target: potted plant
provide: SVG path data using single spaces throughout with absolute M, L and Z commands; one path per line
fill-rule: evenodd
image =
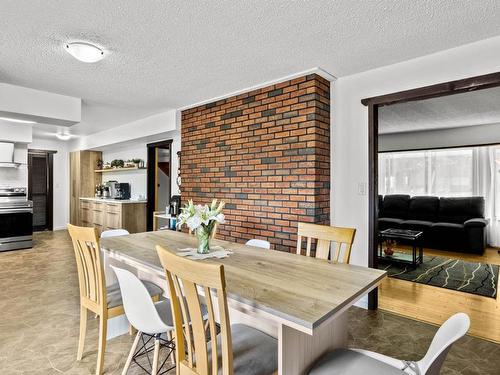
M 123 168 L 124 166 L 124 161 L 121 159 L 114 159 L 111 163 L 111 167 L 114 168 Z
M 142 160 L 138 158 L 135 158 L 131 160 L 135 165 L 137 168 L 141 168 L 141 164 Z
M 217 223 L 225 223 L 225 217 L 222 211 L 225 204 L 223 201 L 218 202 L 215 198 L 210 205 L 194 205 L 193 201 L 191 200 L 181 208 L 181 212 L 179 215 L 178 227 L 185 225 L 196 234 L 198 242 L 197 252 L 201 254 L 209 253 L 210 249 L 210 240 L 216 224 Z

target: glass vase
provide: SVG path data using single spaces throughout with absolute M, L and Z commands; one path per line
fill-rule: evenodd
M 207 228 L 206 228 L 201 227 L 196 230 L 196 233 L 198 241 L 198 245 L 197 252 L 200 254 L 206 254 L 210 252 L 210 245 L 211 231 Z

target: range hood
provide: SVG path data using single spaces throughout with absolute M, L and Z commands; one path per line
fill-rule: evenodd
M 0 167 L 5 167 L 16 168 L 20 166 L 21 164 L 14 161 L 14 143 L 8 142 L 0 142 Z

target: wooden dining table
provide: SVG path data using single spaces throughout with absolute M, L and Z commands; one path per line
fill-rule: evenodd
M 212 258 L 198 261 L 223 264 L 225 270 L 231 323 L 243 323 L 256 327 L 278 339 L 279 374 L 286 375 L 305 374 L 312 363 L 327 351 L 347 345 L 348 321 L 346 311 L 362 297 L 378 285 L 386 275 L 386 271 L 353 265 L 337 263 L 285 252 L 267 250 L 230 242 L 213 239 L 210 244 L 233 252 L 225 259 Z M 164 272 L 155 249 L 156 244 L 174 252 L 184 249 L 196 247 L 196 238 L 189 234 L 168 230 L 101 239 L 101 248 L 104 254 L 107 284 L 115 282 L 114 276 L 108 265 L 120 265 L 133 271 L 141 278 L 160 284 L 168 297 Z

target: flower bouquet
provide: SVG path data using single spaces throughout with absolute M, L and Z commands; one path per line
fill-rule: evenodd
M 186 224 L 190 230 L 196 234 L 198 241 L 198 245 L 197 252 L 201 254 L 209 253 L 210 249 L 210 239 L 217 223 L 225 223 L 225 218 L 222 212 L 225 203 L 222 201 L 218 202 L 215 198 L 208 207 L 208 205 L 195 205 L 191 199 L 190 201 L 181 208 L 181 212 L 178 218 L 179 220 L 177 225 L 181 227 Z

